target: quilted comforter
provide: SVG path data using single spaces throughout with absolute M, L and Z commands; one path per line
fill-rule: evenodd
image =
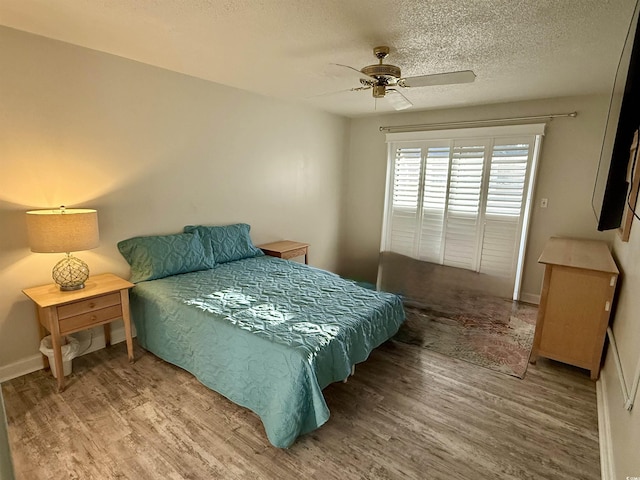
M 270 442 L 277 447 L 289 447 L 299 435 L 315 430 L 329 419 L 329 411 L 321 390 L 329 384 L 346 378 L 355 364 L 366 360 L 372 350 L 395 334 L 404 319 L 402 303 L 397 296 L 365 289 L 332 273 L 273 257 L 257 257 L 217 265 L 213 269 L 183 274 L 140 283 L 131 291 L 131 308 L 139 343 L 157 356 L 194 374 L 203 384 L 256 413 L 261 419 Z

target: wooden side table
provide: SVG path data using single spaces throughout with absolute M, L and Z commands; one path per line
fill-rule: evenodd
M 110 345 L 110 323 L 123 318 L 129 362 L 134 361 L 128 290 L 135 285 L 112 274 L 103 274 L 90 277 L 85 283 L 85 288 L 73 291 L 61 291 L 57 285 L 51 284 L 22 290 L 36 305 L 37 316 L 41 339 L 50 331 L 57 375 L 58 391 L 63 391 L 65 386 L 61 348 L 61 340 L 62 336 L 100 325 L 104 325 L 106 347 Z M 43 364 L 45 368 L 49 367 L 48 357 L 43 354 Z
M 551 238 L 547 243 L 538 261 L 545 264 L 545 272 L 531 357 L 530 360 L 533 364 L 539 356 L 549 358 L 589 370 L 592 379 L 598 379 L 602 353 L 619 271 L 605 243 L 600 241 L 559 238 Z
M 305 264 L 308 264 L 308 250 L 309 244 L 287 240 L 275 242 L 257 246 L 267 255 L 285 259 L 289 259 L 305 255 L 304 256 L 304 260 Z

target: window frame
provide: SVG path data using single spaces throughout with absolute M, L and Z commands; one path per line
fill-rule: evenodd
M 514 125 L 390 133 L 386 134 L 387 152 L 387 178 L 385 190 L 385 199 L 380 251 L 384 252 L 390 244 L 392 231 L 390 223 L 393 217 L 393 199 L 396 159 L 399 144 L 410 149 L 412 144 L 423 149 L 421 159 L 416 226 L 421 232 L 415 235 L 412 257 L 418 258 L 421 247 L 423 212 L 423 201 L 426 163 L 425 156 L 429 152 L 427 144 L 449 144 L 448 172 L 445 199 L 445 205 L 439 263 L 444 265 L 444 239 L 446 235 L 448 209 L 447 205 L 450 200 L 450 190 L 452 162 L 455 143 L 464 144 L 482 139 L 485 147 L 477 221 L 482 223 L 485 218 L 492 159 L 495 145 L 500 145 L 502 139 L 507 140 L 519 137 L 534 137 L 528 148 L 529 156 L 522 201 L 522 207 L 515 237 L 520 239 L 514 252 L 516 265 L 512 269 L 514 276 L 513 300 L 519 300 L 525 253 L 531 215 L 533 195 L 539 162 L 542 139 L 544 135 L 546 123 Z M 476 250 L 481 251 L 484 241 L 482 237 L 486 226 L 481 224 L 476 231 Z M 474 258 L 475 270 L 479 269 L 482 256 L 477 251 Z M 378 285 L 381 285 L 381 270 L 378 274 Z

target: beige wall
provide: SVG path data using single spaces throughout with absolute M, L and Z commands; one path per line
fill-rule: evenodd
M 616 341 L 627 386 L 629 390 L 639 373 L 637 369 L 640 363 L 640 299 L 637 295 L 640 291 L 640 221 L 634 220 L 629 243 L 624 243 L 617 239 L 614 244 L 614 255 L 621 272 L 616 308 L 612 327 Z M 609 348 L 601 375 L 601 380 L 603 387 L 605 415 L 608 419 L 610 439 L 608 452 L 613 470 L 610 479 L 621 479 L 640 476 L 640 458 L 637 453 L 640 446 L 640 397 L 636 395 L 634 408 L 629 412 L 623 406 L 624 402 L 620 386 L 620 381 L 616 368 L 613 349 Z
M 514 117 L 578 111 L 577 118 L 560 118 L 549 122 L 544 138 L 536 188 L 534 194 L 535 200 L 527 249 L 522 292 L 529 295 L 540 295 L 543 268 L 536 262 L 547 239 L 551 236 L 569 236 L 610 240 L 611 234 L 597 232 L 591 199 L 599 158 L 608 106 L 608 98 L 604 96 L 590 96 L 545 100 L 434 111 L 398 114 L 352 120 L 350 153 L 345 184 L 345 211 L 342 230 L 341 267 L 346 275 L 371 281 L 375 281 L 383 216 L 387 153 L 384 134 L 378 130 L 381 125 L 400 125 Z M 539 208 L 541 198 L 548 198 L 548 209 Z
M 310 243 L 310 264 L 332 270 L 336 269 L 343 166 L 348 142 L 348 119 L 307 109 L 94 51 L 0 27 L 0 228 L 0 369 L 38 354 L 38 337 L 33 307 L 20 289 L 50 282 L 50 270 L 60 255 L 29 253 L 23 212 L 29 209 L 56 207 L 60 204 L 98 209 L 101 241 L 100 248 L 77 255 L 88 263 L 93 273 L 111 272 L 128 276 L 128 266 L 116 249 L 117 242 L 130 236 L 179 232 L 185 224 L 250 223 L 254 243 L 290 238 Z

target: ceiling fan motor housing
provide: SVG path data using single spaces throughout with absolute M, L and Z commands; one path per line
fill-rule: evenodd
M 386 64 L 376 64 L 367 66 L 361 69 L 361 72 L 369 76 L 377 78 L 386 78 L 390 82 L 394 82 L 401 77 L 401 69 L 397 66 Z

